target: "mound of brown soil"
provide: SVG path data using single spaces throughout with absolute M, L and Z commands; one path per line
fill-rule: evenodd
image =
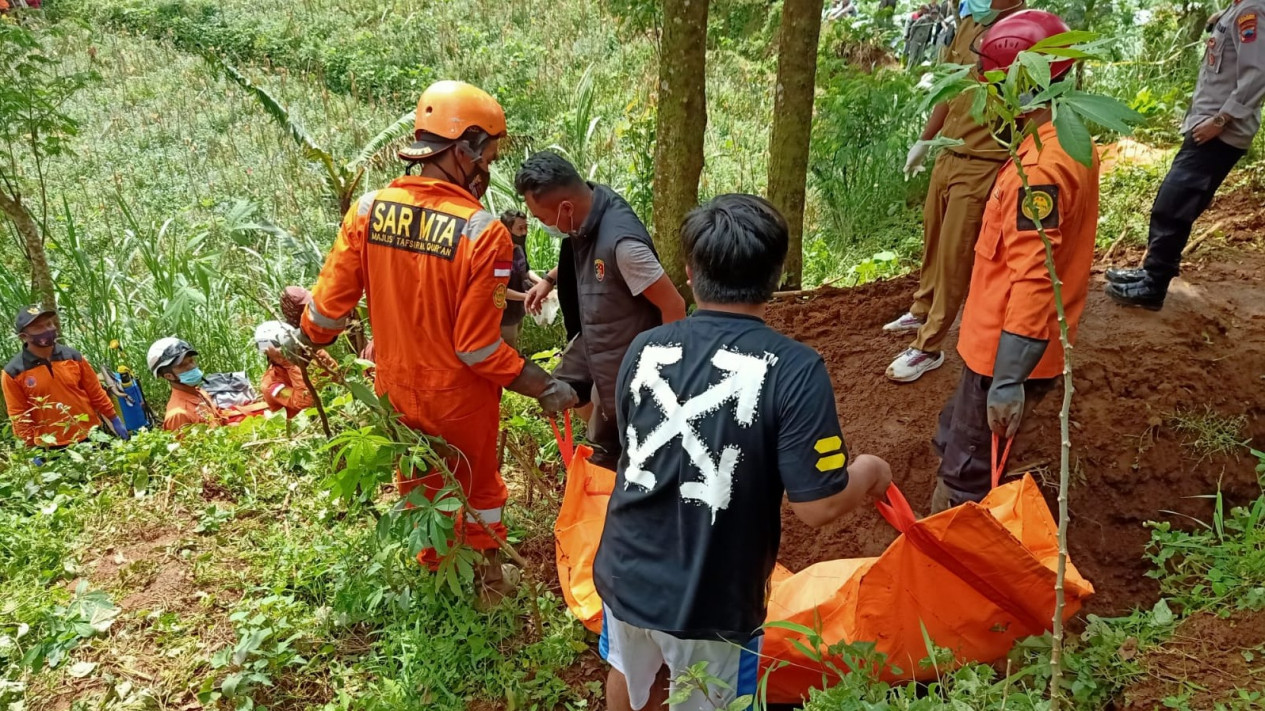
M 1117 307 L 1102 294 L 1101 276 L 1096 274 L 1074 355 L 1075 395 L 1072 413 L 1073 483 L 1070 499 L 1072 560 L 1098 589 L 1086 608 L 1095 613 L 1119 613 L 1136 604 L 1151 604 L 1158 591 L 1142 555 L 1150 536 L 1144 522 L 1166 520 L 1185 526 L 1183 515 L 1210 521 L 1210 501 L 1197 497 L 1221 489 L 1231 504 L 1259 495 L 1254 460 L 1246 454 L 1201 457 L 1171 424 L 1174 412 L 1209 408 L 1226 417 L 1247 416 L 1243 437 L 1265 438 L 1265 282 L 1265 257 L 1237 251 L 1188 271 L 1189 279 L 1175 282 L 1164 310 L 1154 313 Z M 849 289 L 825 289 L 771 307 L 769 324 L 819 350 L 829 367 L 837 392 L 837 406 L 851 453 L 876 453 L 891 463 L 898 484 L 916 508 L 928 503 L 938 462 L 930 444 L 938 413 L 960 377 L 961 360 L 952 351 L 944 366 L 912 384 L 898 385 L 885 380 L 884 369 L 910 339 L 882 333 L 881 324 L 907 310 L 917 280 L 906 278 Z M 811 530 L 786 511 L 781 561 L 795 571 L 820 560 L 879 555 L 896 534 L 873 510 L 866 509 L 823 531 Z M 1042 463 L 1049 503 L 1054 506 L 1059 456 L 1058 411 L 1061 399 L 1058 393 L 1042 401 L 1027 422 L 1010 458 L 1011 470 Z
M 1182 708 L 1211 709 L 1219 702 L 1235 700 L 1240 689 L 1258 692 L 1265 686 L 1265 668 L 1261 665 L 1265 653 L 1265 612 L 1236 613 L 1226 620 L 1207 613 L 1186 620 L 1178 627 L 1172 640 L 1144 656 L 1142 662 L 1146 677 L 1126 690 L 1124 709 L 1138 711 L 1166 708 L 1165 699 L 1174 698 L 1184 701 Z

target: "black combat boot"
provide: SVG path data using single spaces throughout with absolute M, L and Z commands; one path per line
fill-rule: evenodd
M 1108 282 L 1114 284 L 1129 284 L 1142 281 L 1147 275 L 1146 271 L 1141 268 L 1110 268 L 1105 272 L 1105 277 Z
M 1168 288 L 1168 281 L 1146 276 L 1140 281 L 1129 283 L 1109 283 L 1105 290 L 1108 296 L 1117 303 L 1127 306 L 1138 307 L 1158 312 L 1163 306 Z

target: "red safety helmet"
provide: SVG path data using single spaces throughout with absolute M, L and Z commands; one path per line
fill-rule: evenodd
M 995 70 L 1008 71 L 1020 52 L 1028 50 L 1040 41 L 1069 31 L 1069 27 L 1059 16 L 1043 10 L 1030 9 L 1017 12 L 998 21 L 989 28 L 981 39 L 977 53 L 980 57 L 980 74 Z M 1065 58 L 1051 63 L 1051 78 L 1056 79 L 1065 74 L 1075 63 L 1075 59 Z

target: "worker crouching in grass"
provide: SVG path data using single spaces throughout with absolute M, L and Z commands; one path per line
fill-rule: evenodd
M 298 331 L 284 322 L 278 321 L 267 321 L 257 327 L 254 336 L 255 345 L 269 362 L 261 380 L 262 397 L 271 411 L 285 410 L 288 418 L 293 418 L 306 409 L 313 407 L 319 394 L 311 391 L 307 386 L 300 366 L 286 358 L 285 352 L 294 352 L 298 338 Z M 317 351 L 312 362 L 320 365 L 321 380 L 341 380 L 337 363 L 324 351 Z M 313 387 L 321 387 L 314 382 Z
M 114 435 L 129 440 L 130 435 L 88 361 L 76 350 L 59 342 L 56 312 L 33 305 L 20 310 L 15 321 L 15 329 L 23 349 L 4 366 L 2 380 L 4 399 L 15 437 L 31 448 L 60 449 L 86 440 L 99 421 L 107 422 Z
M 737 698 L 755 693 L 762 624 L 766 617 L 766 594 L 780 544 L 780 510 L 784 491 L 797 517 L 819 528 L 885 493 L 892 479 L 889 466 L 870 454 L 849 459 L 837 417 L 833 388 L 822 358 L 814 350 L 774 331 L 763 322 L 765 307 L 779 281 L 789 244 L 786 221 L 767 201 L 750 195 L 723 195 L 689 213 L 680 233 L 698 310 L 685 320 L 652 329 L 634 339 L 619 371 L 615 403 L 623 449 L 593 574 L 605 608 L 600 650 L 611 665 L 607 691 L 608 709 L 660 709 L 674 680 L 699 662 L 725 685 L 695 691 L 679 709 L 725 709 Z
M 217 427 L 226 424 L 226 418 L 209 394 L 200 387 L 204 379 L 204 375 L 197 361 L 198 354 L 188 342 L 174 337 L 160 339 L 152 344 L 147 354 L 147 364 L 153 376 L 167 381 L 172 390 L 166 409 L 163 425 L 164 430 L 174 432 L 191 425 L 204 425 L 208 427 Z
M 965 502 L 982 500 L 991 487 L 993 438 L 997 437 L 1004 452 L 1017 433 L 1022 419 L 1053 386 L 1064 367 L 1053 286 L 1037 221 L 1052 244 L 1054 263 L 1060 279 L 1070 340 L 1074 340 L 1085 304 L 1099 213 L 1099 164 L 1095 148 L 1091 167 L 1072 159 L 1061 146 L 1053 124 L 1051 108 L 1043 106 L 1021 117 L 1021 126 L 1038 128 L 1021 143 L 1016 159 L 1028 177 L 1032 212 L 1014 160 L 1001 170 L 985 210 L 958 344 L 965 367 L 958 388 L 942 411 L 933 444 L 942 458 L 931 506 L 933 513 Z M 1062 20 L 1049 12 L 1027 9 L 997 22 L 984 37 L 980 49 L 981 71 L 1007 70 L 1019 54 L 1041 40 L 1069 30 Z M 1059 81 L 1071 76 L 1072 59 L 1052 63 L 1052 76 Z

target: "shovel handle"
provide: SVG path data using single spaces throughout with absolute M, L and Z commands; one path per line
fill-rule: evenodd
M 889 522 L 894 528 L 903 533 L 913 526 L 916 521 L 916 517 L 905 497 L 898 487 L 893 483 L 886 490 L 884 500 L 876 501 L 876 506 L 881 516 Z

